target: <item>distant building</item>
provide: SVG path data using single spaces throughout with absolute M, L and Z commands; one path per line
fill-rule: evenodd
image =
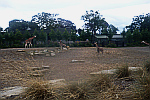
M 118 34 L 114 34 L 110 42 L 116 44 L 117 47 L 125 46 L 125 45 L 124 42 L 125 44 L 124 40 L 123 35 Z M 98 44 L 101 44 L 101 46 L 105 46 L 109 44 L 108 37 L 107 35 L 95 35 L 96 41 L 97 39 Z

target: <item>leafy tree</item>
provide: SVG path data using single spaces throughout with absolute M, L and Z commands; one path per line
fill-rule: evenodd
M 63 19 L 61 18 L 56 19 L 58 20 L 58 24 L 60 28 L 69 28 L 73 30 L 76 30 L 76 26 L 75 25 L 72 21 Z
M 2 45 L 3 36 L 0 31 L 0 45 Z
M 49 32 L 49 37 L 51 40 L 52 41 L 56 41 L 57 37 L 57 36 L 54 30 L 52 28 L 50 34 Z
M 3 38 L 5 42 L 5 45 L 9 45 L 9 43 L 10 37 L 8 32 L 4 33 L 4 34 Z
M 71 30 L 71 40 L 75 42 L 77 38 L 76 32 L 73 30 Z
M 12 47 L 15 42 L 15 36 L 13 32 L 11 30 L 9 37 L 10 35 L 10 44 Z
M 66 29 L 65 30 L 63 34 L 63 38 L 66 40 L 64 41 L 68 41 L 68 40 L 70 36 L 70 35 Z
M 14 37 L 15 41 L 16 44 L 21 44 L 22 38 L 23 40 L 23 35 L 21 33 L 17 28 L 16 30 L 15 39 Z
M 141 30 L 146 30 L 146 28 L 149 32 L 150 30 L 150 13 L 149 13 L 145 15 L 143 19 L 144 20 L 141 24 Z
M 117 34 L 117 31 L 119 31 L 118 28 L 117 29 L 114 25 L 110 24 L 109 26 L 112 30 L 112 33 Z
M 129 29 L 126 33 L 126 39 L 128 43 L 131 43 L 133 39 L 133 36 L 130 30 Z
M 31 37 L 31 33 L 30 35 L 29 31 L 26 30 L 24 34 L 23 35 L 23 39 L 24 41 L 30 38 Z
M 1 32 L 2 31 L 4 30 L 2 29 L 4 28 L 0 27 L 0 34 Z
M 48 29 L 55 28 L 56 22 L 55 17 L 59 14 L 53 14 L 42 12 L 43 13 L 38 13 L 38 14 L 33 16 L 31 22 L 33 22 L 37 24 L 40 28 L 41 29 Z
M 57 40 L 62 40 L 62 36 L 61 32 L 57 29 L 56 34 Z
M 40 41 L 45 42 L 46 42 L 46 34 L 43 29 L 42 29 L 40 33 Z
M 25 31 L 28 27 L 28 23 L 26 21 L 22 20 L 15 19 L 9 22 L 9 31 L 12 32 L 10 31 L 16 32 L 16 28 L 17 29 L 20 31 Z
M 146 41 L 150 43 L 150 31 L 147 30 L 149 29 L 145 29 L 144 31 L 143 29 L 141 33 L 142 37 L 142 41 Z
M 108 31 L 107 37 L 108 35 L 108 39 L 110 42 L 114 34 L 112 31 L 111 27 Z
M 105 27 L 102 31 L 102 34 L 107 35 L 108 33 L 107 27 L 106 29 Z
M 134 42 L 138 42 L 142 41 L 141 38 L 142 37 L 141 34 L 138 29 L 135 29 L 133 33 L 133 38 Z
M 82 15 L 81 19 L 82 17 L 82 21 L 83 19 L 85 23 L 85 28 L 90 30 L 91 32 L 92 30 L 92 38 L 91 36 L 92 39 L 91 40 L 93 41 L 93 36 L 96 35 L 96 31 L 104 27 L 108 27 L 106 26 L 108 25 L 106 21 L 105 22 L 103 17 L 102 19 L 102 15 L 99 15 L 101 14 L 97 11 L 95 12 L 92 10 L 89 11 L 91 12 L 88 11 L 87 10 L 85 15 Z
M 38 41 L 40 41 L 40 32 L 37 31 L 37 29 L 35 29 L 33 35 L 36 36 L 35 40 Z

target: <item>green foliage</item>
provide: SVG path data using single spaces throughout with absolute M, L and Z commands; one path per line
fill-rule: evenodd
M 50 34 L 49 32 L 49 37 L 51 41 L 56 41 L 57 37 L 57 36 L 54 30 L 52 28 Z
M 135 29 L 133 33 L 133 41 L 135 42 L 139 42 L 140 41 L 141 42 L 142 41 L 141 38 L 142 37 L 141 34 L 138 29 Z
M 116 44 L 112 43 L 110 43 L 105 47 L 117 47 Z
M 53 14 L 42 12 L 43 13 L 38 13 L 38 14 L 33 16 L 31 21 L 37 23 L 41 30 L 42 29 L 49 29 L 54 28 L 56 24 L 55 21 L 55 16 L 57 16 L 57 14 Z
M 76 32 L 73 30 L 71 30 L 71 40 L 75 42 L 77 38 Z
M 58 40 L 62 40 L 62 36 L 61 32 L 57 29 L 56 33 L 57 37 L 56 35 L 57 39 Z
M 112 31 L 111 27 L 108 31 L 107 37 L 108 35 L 108 39 L 110 42 L 114 34 Z
M 133 36 L 131 32 L 130 31 L 129 29 L 126 33 L 126 39 L 128 43 L 131 43 L 132 42 Z
M 15 39 L 15 43 L 17 44 L 21 44 L 21 42 L 23 38 L 23 36 L 21 32 L 17 29 L 16 28 Z
M 63 39 L 65 39 L 65 41 L 69 41 L 68 40 L 70 36 L 70 35 L 66 29 L 65 30 L 63 34 Z

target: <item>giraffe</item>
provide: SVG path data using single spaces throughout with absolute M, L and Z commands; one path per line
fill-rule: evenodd
M 63 48 L 63 44 L 61 39 L 60 42 L 58 42 L 60 45 L 62 51 Z
M 29 44 L 29 49 L 31 45 L 32 48 L 32 43 L 31 43 L 33 38 L 37 37 L 35 36 L 34 36 L 26 40 L 25 41 L 25 47 L 26 49 L 28 42 Z
M 96 44 L 98 54 L 100 50 L 101 51 L 103 55 L 103 48 L 100 48 L 97 43 L 98 42 L 93 43 Z
M 149 46 L 150 49 L 150 44 L 144 41 L 140 42 L 143 43 Z

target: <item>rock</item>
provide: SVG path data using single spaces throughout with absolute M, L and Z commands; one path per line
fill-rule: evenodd
M 35 77 L 41 77 L 45 75 L 41 74 L 32 73 L 32 74 L 29 75 Z
M 47 52 L 45 56 L 47 57 L 52 56 L 48 53 Z
M 143 67 L 129 67 L 128 69 L 132 71 L 144 70 L 141 68 Z
M 55 56 L 55 53 L 51 53 L 51 56 Z
M 85 62 L 85 60 L 72 60 L 71 63 L 81 62 Z
M 35 54 L 32 52 L 28 53 L 32 56 Z
M 118 69 L 112 69 L 110 70 L 103 70 L 98 72 L 94 72 L 90 73 L 90 75 L 94 75 L 107 74 L 111 74 L 112 75 L 113 73 L 114 75 L 117 70 Z
M 42 68 L 47 69 L 51 68 L 48 66 L 43 66 L 42 64 Z
M 25 50 L 17 50 L 17 52 L 25 52 Z
M 41 70 L 43 68 L 41 67 L 30 67 L 32 71 L 33 69 L 33 71 L 36 70 Z
M 51 84 L 55 87 L 58 88 L 63 86 L 63 87 L 67 85 L 65 79 L 58 79 L 54 80 L 49 80 L 47 84 Z
M 2 89 L 0 95 L 1 93 L 1 97 L 0 98 L 5 99 L 11 99 L 17 96 L 20 96 L 18 95 L 24 92 L 24 91 L 27 87 L 16 86 L 14 87 L 10 87 Z
M 67 50 L 67 48 L 63 48 L 63 50 Z

